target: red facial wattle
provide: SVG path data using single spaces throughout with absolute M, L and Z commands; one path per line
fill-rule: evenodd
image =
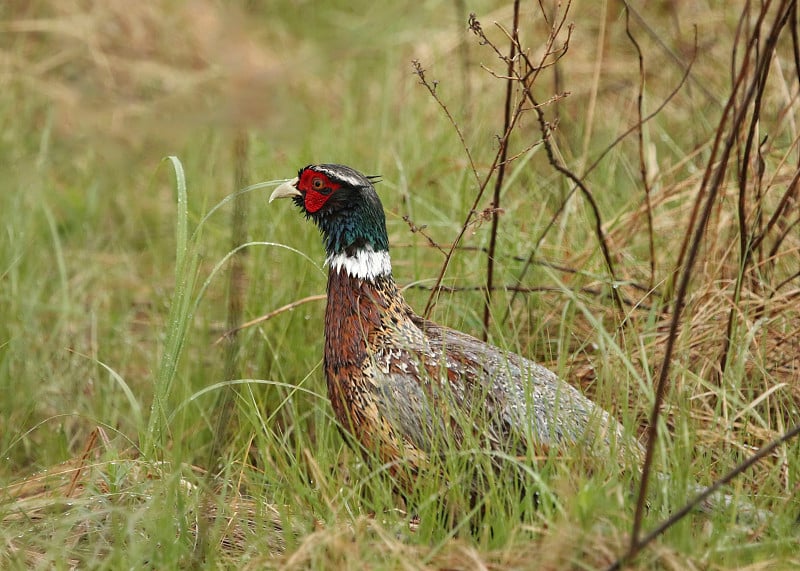
M 300 176 L 297 187 L 300 191 L 304 193 L 304 205 L 306 210 L 310 213 L 316 213 L 322 208 L 335 191 L 339 189 L 341 185 L 330 180 L 325 174 L 317 172 L 311 169 L 306 169 Z

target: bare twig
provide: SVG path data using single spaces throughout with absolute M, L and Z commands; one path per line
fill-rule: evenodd
M 542 68 L 541 64 L 547 60 L 552 54 L 557 53 L 557 59 L 563 56 L 567 51 L 572 27 L 568 27 L 568 36 L 561 49 L 556 52 L 553 48 L 556 39 L 565 24 L 569 3 L 567 3 L 566 9 L 560 21 L 552 26 L 545 52 L 539 65 L 534 65 L 530 60 L 524 50 L 516 49 L 518 55 L 526 65 L 527 72 L 523 75 L 515 66 L 509 65 L 509 75 L 514 75 L 522 88 L 525 97 L 530 103 L 536 113 L 542 135 L 542 140 L 551 166 L 574 183 L 580 190 L 589 204 L 595 219 L 595 230 L 611 279 L 612 283 L 616 284 L 617 280 L 613 262 L 602 226 L 602 219 L 597 202 L 585 183 L 573 173 L 556 158 L 551 139 L 553 126 L 546 121 L 542 108 L 532 92 L 533 81 Z M 470 28 L 481 39 L 481 44 L 490 46 L 502 61 L 509 63 L 508 59 L 486 36 L 481 27 L 479 22 L 471 17 Z M 611 288 L 611 295 L 621 315 L 624 315 L 624 308 L 617 288 Z
M 315 301 L 320 301 L 328 299 L 326 294 L 319 294 L 308 296 L 294 301 L 255 319 L 251 320 L 223 333 L 214 343 L 216 345 L 242 330 L 269 320 L 287 311 L 290 311 L 303 304 Z
M 798 79 L 798 83 L 800 83 L 800 39 L 798 36 L 798 4 L 795 0 L 794 5 L 795 16 L 789 20 L 789 25 L 791 34 L 792 42 L 793 55 L 795 70 L 794 76 Z
M 748 459 L 739 464 L 688 502 L 641 539 L 637 539 L 629 552 L 612 563 L 605 571 L 617 571 L 647 545 L 699 506 L 717 492 L 724 486 L 758 462 L 772 453 L 775 449 L 800 435 L 800 425 L 795 425 L 788 431 L 760 449 Z
M 716 106 L 721 106 L 721 102 L 708 86 L 704 82 L 692 77 L 689 72 L 691 65 L 684 62 L 680 55 L 667 45 L 664 40 L 645 19 L 634 6 L 628 6 L 628 8 L 639 24 L 674 62 L 677 66 L 681 68 L 692 81 L 692 85 L 696 87 L 705 95 L 708 100 Z
M 688 66 L 679 83 L 657 108 L 643 119 L 641 123 L 638 122 L 627 129 L 602 151 L 587 168 L 583 175 L 585 177 L 597 167 L 607 155 L 611 151 L 629 135 L 659 114 L 666 106 L 680 91 L 684 85 L 695 60 L 697 52 L 697 36 L 695 27 L 695 37 L 693 54 Z M 539 247 L 551 228 L 554 227 L 557 218 L 564 209 L 572 196 L 577 190 L 577 186 L 574 186 L 562 201 L 553 218 L 537 240 L 529 255 L 527 260 L 517 277 L 517 284 L 521 283 L 530 267 Z M 516 293 L 512 296 L 502 322 L 505 323 L 510 315 L 510 311 L 516 299 Z M 664 297 L 660 293 L 658 297 Z
M 758 247 L 775 226 L 785 212 L 789 210 L 789 206 L 795 198 L 797 191 L 800 186 L 800 167 L 795 172 L 784 193 L 778 203 L 775 210 L 762 231 L 753 237 L 751 247 L 754 249 Z M 774 255 L 775 251 L 770 254 Z
M 444 103 L 436 93 L 435 85 L 428 82 L 421 64 L 418 60 L 413 60 L 412 64 L 421 84 L 426 88 L 445 113 L 455 129 L 470 163 L 472 171 L 479 185 L 478 191 L 473 202 L 472 206 L 468 212 L 460 231 L 446 255 L 437 278 L 437 285 L 441 284 L 454 252 L 464 235 L 482 197 L 490 178 L 488 175 L 482 182 L 469 149 L 460 129 Z M 434 289 L 427 301 L 423 315 L 428 318 L 433 307 L 436 293 Z M 489 171 L 493 172 L 498 160 L 497 155 Z
M 648 439 L 631 535 L 631 543 L 625 559 L 634 557 L 641 548 L 639 539 L 657 437 L 660 413 L 666 391 L 672 357 L 683 307 L 694 265 L 711 212 L 724 178 L 732 149 L 736 141 L 736 134 L 746 118 L 746 113 L 758 87 L 758 82 L 751 82 L 747 87 L 739 108 L 734 113 L 734 104 L 748 74 L 749 64 L 745 58 L 721 118 L 698 197 L 703 202 L 698 223 L 689 229 L 690 240 L 685 262 L 680 271 L 663 360 L 656 389 L 655 398 L 648 428 Z M 764 66 L 769 65 L 772 55 L 772 48 L 759 53 L 755 76 L 759 77 Z M 768 37 L 776 40 L 779 32 L 786 22 L 787 12 L 783 11 L 782 15 L 775 20 Z M 769 1 L 763 6 L 754 30 L 760 30 L 769 8 Z M 731 128 L 723 144 L 723 135 L 728 119 L 732 115 Z
M 650 272 L 649 287 L 653 287 L 655 283 L 655 267 L 656 267 L 651 198 L 651 190 L 645 157 L 643 119 L 643 97 L 645 78 L 644 58 L 641 49 L 630 28 L 630 8 L 625 0 L 625 25 L 626 33 L 637 53 L 639 69 L 639 83 L 637 97 L 637 125 L 640 171 L 645 193 L 646 211 L 650 265 Z
M 694 227 L 698 212 L 701 202 L 702 194 L 708 186 L 708 179 L 711 175 L 710 169 L 706 169 L 703 179 L 700 186 L 700 194 L 694 204 L 690 217 L 688 228 Z M 684 259 L 689 246 L 690 235 L 687 232 L 682 242 L 675 268 L 676 273 L 683 265 Z M 753 29 L 759 29 L 771 4 L 771 0 L 768 0 L 761 10 L 757 21 Z M 747 43 L 745 54 L 753 51 L 758 39 L 758 34 L 752 34 Z M 745 79 L 741 72 L 734 79 L 733 93 L 736 93 L 740 84 Z M 741 70 L 748 69 L 747 54 L 743 59 Z M 737 102 L 729 100 L 726 106 L 732 106 L 736 111 Z M 742 22 L 747 12 L 745 10 L 740 21 L 740 26 L 743 26 Z M 716 146 L 712 151 L 712 156 L 717 150 Z M 718 138 L 715 138 L 715 145 L 718 144 Z M 736 63 L 732 61 L 732 66 Z
M 413 64 L 416 73 L 420 79 L 421 84 L 425 86 L 446 114 L 456 130 L 470 162 L 474 174 L 479 183 L 479 187 L 472 205 L 458 234 L 447 254 L 436 281 L 436 286 L 440 285 L 449 266 L 453 253 L 460 243 L 477 210 L 478 205 L 488 184 L 499 165 L 508 163 L 508 159 L 501 160 L 504 147 L 502 143 L 483 181 L 479 178 L 475 164 L 461 132 L 444 104 L 436 93 L 436 85 L 428 82 L 423 69 L 419 61 L 414 60 Z M 571 25 L 566 40 L 560 48 L 554 49 L 555 41 L 563 28 L 569 6 L 568 1 L 564 17 L 552 27 L 540 65 L 535 66 L 525 57 L 528 71 L 523 78 L 516 70 L 513 59 L 504 56 L 494 44 L 488 40 L 475 16 L 470 14 L 469 28 L 481 39 L 481 44 L 490 46 L 501 60 L 505 62 L 523 88 L 528 90 L 546 62 L 554 56 L 556 61 L 567 52 L 571 31 Z M 502 138 L 506 145 L 522 111 L 525 97 L 519 103 Z M 422 314 L 426 317 L 430 316 L 436 296 L 437 289 L 435 286 Z M 501 28 L 516 47 L 516 52 L 524 55 L 514 36 Z M 535 107 L 539 107 L 539 103 L 533 102 Z
M 796 279 L 800 278 L 800 269 L 798 271 L 791 275 L 786 278 L 779 283 L 775 286 L 774 291 L 771 295 L 779 291 L 784 287 Z
M 800 215 L 793 221 L 789 222 L 779 235 L 776 237 L 775 241 L 772 246 L 769 255 L 771 257 L 775 257 L 782 244 L 790 233 L 794 227 L 800 224 Z
M 504 136 L 500 142 L 500 157 L 495 182 L 492 206 L 496 209 L 500 209 L 500 199 L 502 186 L 505 179 L 509 141 L 512 124 L 512 98 L 515 82 L 512 76 L 515 66 L 517 49 L 519 41 L 518 33 L 520 1 L 515 0 L 513 10 L 513 19 L 512 36 L 510 42 L 508 61 L 508 74 L 509 78 L 506 83 L 506 93 L 504 107 L 504 125 L 503 130 Z M 486 272 L 486 285 L 482 337 L 485 342 L 488 338 L 488 334 L 491 314 L 492 291 L 493 287 L 495 254 L 499 221 L 499 215 L 496 211 L 492 217 L 492 222 Z M 519 106 L 516 112 L 519 113 Z
M 729 312 L 720 360 L 720 376 L 724 375 L 729 362 L 730 347 L 731 339 L 738 312 L 738 302 L 745 281 L 750 276 L 748 269 L 753 253 L 761 245 L 761 240 L 755 241 L 754 236 L 757 230 L 749 230 L 747 224 L 748 213 L 747 206 L 747 192 L 751 177 L 749 167 L 751 163 L 751 155 L 761 116 L 761 104 L 769 71 L 771 66 L 767 65 L 758 70 L 754 81 L 757 86 L 754 99 L 752 115 L 750 119 L 743 154 L 739 163 L 737 208 L 738 218 L 740 258 L 733 294 L 733 302 Z M 771 38 L 767 38 L 767 45 L 765 49 L 771 52 L 777 40 L 776 36 L 771 47 Z M 763 169 L 759 169 L 757 176 L 760 181 L 763 174 Z M 756 203 L 760 212 L 760 199 L 756 196 Z M 744 57 L 748 57 L 749 53 L 745 52 Z M 775 216 L 781 215 L 779 210 Z M 763 232 L 759 232 L 760 236 L 764 236 Z M 788 192 L 783 197 L 790 196 Z
M 618 281 L 616 275 L 612 258 L 602 227 L 602 220 L 596 200 L 584 182 L 573 173 L 556 158 L 551 139 L 552 125 L 547 122 L 540 104 L 532 93 L 533 80 L 541 70 L 541 65 L 534 65 L 523 50 L 518 50 L 520 56 L 529 70 L 524 77 L 515 68 L 511 68 L 510 72 L 515 73 L 524 93 L 525 97 L 531 104 L 537 116 L 547 157 L 552 167 L 573 182 L 580 190 L 589 204 L 595 219 L 595 232 L 613 283 Z M 554 25 L 548 39 L 548 46 L 542 58 L 543 62 L 551 54 L 555 39 L 564 25 L 569 6 L 568 2 L 563 16 L 558 24 Z M 502 60 L 506 61 L 500 52 L 485 35 L 479 25 L 471 25 L 471 29 L 480 37 L 483 43 L 491 46 Z M 611 294 L 621 315 L 624 315 L 624 308 L 619 294 L 616 288 L 612 288 Z M 559 54 L 559 58 L 566 54 L 571 33 L 570 25 L 568 36 Z
M 611 151 L 629 135 L 634 132 L 638 131 L 642 126 L 660 114 L 663 109 L 671 102 L 684 87 L 695 62 L 697 55 L 697 28 L 694 29 L 695 34 L 694 39 L 692 57 L 689 62 L 681 79 L 676 86 L 667 96 L 655 110 L 639 121 L 636 122 L 623 132 L 603 150 L 587 168 L 582 175 L 585 177 L 597 168 L 602 161 L 607 155 Z
M 426 87 L 426 88 L 445 114 L 455 130 L 469 161 L 472 172 L 477 182 L 480 183 L 480 178 L 469 147 L 459 126 L 446 105 L 441 99 L 436 92 L 436 82 L 432 83 L 428 82 L 425 76 L 425 71 L 420 62 L 416 59 L 411 61 L 414 68 L 414 72 L 419 78 L 420 84 Z
M 536 293 L 562 293 L 565 291 L 563 287 L 555 286 L 540 286 L 524 287 L 516 285 L 502 285 L 493 287 L 494 291 L 508 291 L 521 294 Z M 418 289 L 430 291 L 435 289 L 437 293 L 452 293 L 484 291 L 486 286 L 454 286 L 440 285 L 436 288 L 422 284 L 414 283 L 403 289 Z M 651 307 L 642 303 L 638 300 L 627 298 L 623 296 L 622 301 L 627 306 L 639 310 L 647 312 L 651 311 Z M 579 292 L 597 297 L 607 297 L 609 293 L 602 288 L 585 287 L 580 287 Z
M 602 219 L 597 202 L 585 183 L 560 162 L 555 156 L 550 139 L 551 129 L 544 117 L 544 114 L 530 90 L 526 85 L 525 94 L 534 106 L 543 136 L 545 150 L 552 167 L 573 182 L 581 191 L 592 211 L 595 221 L 595 233 L 610 275 L 611 280 L 615 285 L 618 281 L 613 262 L 603 228 Z M 621 316 L 624 316 L 624 309 L 620 295 L 616 287 L 611 287 L 611 295 L 616 304 Z
M 517 262 L 522 262 L 533 265 L 545 267 L 568 274 L 573 274 L 586 276 L 599 281 L 603 277 L 572 267 L 540 258 L 535 258 L 512 255 L 498 254 L 497 259 L 505 259 Z M 646 285 L 630 280 L 623 282 L 623 285 L 648 294 L 654 294 L 659 297 L 658 289 L 652 290 Z M 455 250 L 464 251 L 469 251 L 487 253 L 488 248 L 484 246 L 458 245 Z M 402 248 L 417 247 L 417 244 L 410 243 L 395 243 L 393 248 Z M 441 245 L 437 243 L 431 244 L 429 242 L 428 246 L 442 251 L 447 248 L 451 245 Z M 506 288 L 512 291 L 522 287 L 518 280 L 513 287 Z M 409 225 L 414 223 L 409 221 Z M 411 232 L 416 232 L 413 228 Z
M 411 232 L 414 233 L 418 233 L 427 239 L 430 246 L 436 249 L 446 256 L 447 256 L 447 252 L 428 234 L 425 231 L 426 225 L 418 225 L 413 222 L 408 215 L 404 215 L 402 218 L 404 222 L 408 225 Z

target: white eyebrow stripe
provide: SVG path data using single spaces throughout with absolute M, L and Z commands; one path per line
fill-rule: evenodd
M 337 181 L 341 181 L 351 186 L 358 187 L 365 186 L 365 179 L 361 177 L 352 175 L 352 174 L 338 170 L 331 169 L 321 166 L 311 167 L 319 172 L 320 172 Z

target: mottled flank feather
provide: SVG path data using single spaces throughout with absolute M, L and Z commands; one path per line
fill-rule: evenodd
M 613 441 L 625 439 L 622 428 L 610 415 L 547 369 L 514 353 L 504 352 L 473 337 L 416 316 L 401 295 L 390 275 L 370 281 L 349 275 L 345 270 L 329 269 L 328 300 L 325 322 L 325 370 L 330 398 L 337 418 L 364 446 L 378 452 L 383 462 L 404 465 L 425 464 L 429 455 L 437 453 L 437 438 L 446 435 L 458 444 L 469 424 L 475 424 L 472 436 L 478 436 L 488 448 L 523 456 L 529 446 L 546 453 L 551 447 L 562 449 L 577 445 L 593 448 L 597 454 L 608 455 Z

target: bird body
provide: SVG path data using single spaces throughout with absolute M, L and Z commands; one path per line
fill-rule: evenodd
M 645 451 L 610 414 L 552 372 L 537 363 L 416 315 L 403 297 L 393 279 L 384 211 L 373 185 L 374 179 L 341 164 L 310 165 L 300 170 L 297 177 L 278 186 L 269 199 L 290 198 L 321 231 L 327 255 L 328 277 L 325 323 L 324 366 L 329 398 L 339 425 L 366 449 L 374 453 L 404 488 L 412 488 L 416 474 L 451 449 L 478 448 L 500 453 L 492 457 L 536 457 L 571 454 L 640 467 Z M 698 506 L 705 512 L 735 504 L 739 515 L 753 522 L 766 522 L 768 513 L 726 494 L 714 493 Z M 690 481 L 689 487 L 696 494 L 705 493 L 704 487 Z M 670 476 L 657 472 L 658 480 L 667 481 Z
M 277 187 L 270 199 L 290 197 L 320 228 L 327 251 L 328 278 L 325 329 L 324 366 L 329 397 L 338 422 L 368 450 L 374 450 L 398 477 L 407 478 L 428 464 L 432 454 L 442 453 L 437 439 L 443 436 L 458 447 L 469 433 L 489 449 L 517 456 L 533 450 L 538 454 L 563 453 L 576 449 L 607 457 L 614 445 L 625 440 L 622 426 L 609 414 L 542 365 L 416 315 L 398 290 L 392 275 L 383 208 L 370 178 L 342 165 L 315 165 L 302 168 L 297 177 Z M 637 456 L 642 451 L 636 442 L 631 446 Z

